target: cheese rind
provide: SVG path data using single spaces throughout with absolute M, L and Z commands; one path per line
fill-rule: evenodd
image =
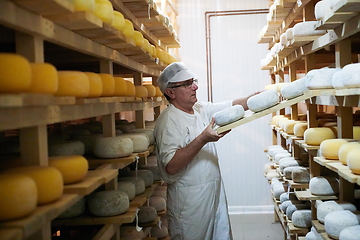
M 244 117 L 245 113 L 244 108 L 240 105 L 234 105 L 228 108 L 227 108 L 215 113 L 213 116 L 216 124 L 220 126 L 223 126 L 229 124 L 238 120 Z
M 347 227 L 342 230 L 339 235 L 339 239 L 344 240 L 357 240 L 359 235 L 360 235 L 360 225 L 356 225 L 348 227 Z
M 130 155 L 133 153 L 134 147 L 133 141 L 128 137 L 121 136 L 118 136 L 114 137 L 104 137 L 97 139 L 96 140 L 94 145 L 93 152 L 96 157 L 103 158 L 112 158 L 125 157 Z
M 115 81 L 114 77 L 111 74 L 101 73 L 97 75 L 99 75 L 102 81 L 102 91 L 101 95 L 102 97 L 106 97 L 113 96 L 115 91 Z
M 49 166 L 51 166 L 59 170 L 63 176 L 64 184 L 71 184 L 82 181 L 85 177 L 88 171 L 89 165 L 88 166 L 88 162 L 83 156 L 77 155 L 71 155 L 67 156 L 60 156 L 50 157 L 49 160 Z
M 339 180 L 333 177 L 325 176 L 318 176 L 310 179 L 309 186 L 310 192 L 314 195 L 324 196 L 335 195 L 339 193 Z
M 122 182 L 118 182 L 118 190 L 124 191 L 127 194 L 130 201 L 134 199 L 136 192 L 135 184 L 132 182 L 120 181 Z
M 58 218 L 70 218 L 78 216 L 84 213 L 86 208 L 86 204 L 84 196 L 83 198 L 82 198 L 66 210 L 57 217 Z
M 258 112 L 266 109 L 278 104 L 279 100 L 279 96 L 277 92 L 274 90 L 267 90 L 265 91 L 260 93 L 256 95 L 252 96 L 247 100 L 247 104 L 249 109 L 254 112 Z
M 360 149 L 360 145 L 359 142 L 348 142 L 340 147 L 338 153 L 339 159 L 343 165 L 347 165 L 347 156 L 349 152 L 353 149 Z
M 124 192 L 120 190 L 108 190 L 104 191 L 101 191 L 93 193 L 88 197 L 88 208 L 90 213 L 95 216 L 102 217 L 108 217 L 123 214 L 128 210 L 129 206 L 129 200 L 128 195 Z
M 56 93 L 56 92 L 58 88 L 58 75 L 57 70 L 52 64 L 46 63 L 30 63 L 31 69 L 31 83 L 30 87 L 28 91 L 30 92 L 37 93 L 43 93 L 52 94 Z
M 339 158 L 339 150 L 341 146 L 347 143 L 348 143 L 348 141 L 344 139 L 326 139 L 320 143 L 320 151 L 324 158 L 329 159 L 338 160 Z
M 89 80 L 86 74 L 82 72 L 76 71 L 58 71 L 58 84 L 59 82 L 58 88 L 55 94 L 57 96 L 68 96 L 83 97 L 87 97 L 89 93 L 90 85 Z
M 327 127 L 317 127 L 313 128 L 308 128 L 304 133 L 304 139 L 306 144 L 311 145 L 320 146 L 321 142 L 327 139 L 332 139 L 336 138 L 335 130 L 332 129 Z
M 127 92 L 127 87 L 126 80 L 121 77 L 114 77 L 115 85 L 114 96 L 125 96 Z
M 342 210 L 340 211 L 335 211 L 331 212 L 326 215 L 324 220 L 325 230 L 328 235 L 333 238 L 338 239 L 341 231 L 346 228 L 349 227 L 359 225 L 359 222 L 357 217 L 355 214 L 348 210 Z
M 102 93 L 103 84 L 101 79 L 99 75 L 95 73 L 89 72 L 84 72 L 84 74 L 88 77 L 89 83 L 89 93 L 87 97 L 91 98 L 94 97 L 100 97 Z
M 305 84 L 305 77 L 304 77 L 290 83 L 282 87 L 280 92 L 282 96 L 286 99 L 290 99 L 303 95 L 305 90 L 307 90 L 307 88 Z
M 352 173 L 356 174 L 360 174 L 360 157 L 359 159 L 360 153 L 360 149 L 359 147 L 353 148 L 355 149 L 350 150 L 346 157 L 347 166 L 348 166 Z
M 154 221 L 157 217 L 157 212 L 155 208 L 150 206 L 142 206 L 139 208 L 138 217 L 139 223 L 148 223 Z
M 296 210 L 292 215 L 292 221 L 295 227 L 304 228 L 310 228 L 312 225 L 312 215 L 311 210 L 304 209 L 302 210 Z

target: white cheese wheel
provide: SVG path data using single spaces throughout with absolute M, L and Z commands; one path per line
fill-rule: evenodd
M 149 198 L 149 206 L 150 206 L 156 209 L 157 212 L 164 211 L 166 208 L 166 200 L 164 198 L 155 196 L 153 196 Z
M 297 198 L 295 194 L 293 193 L 295 192 L 285 192 L 281 194 L 279 199 L 281 203 L 288 200 L 297 200 Z
M 275 155 L 279 153 L 287 153 L 289 152 L 285 149 L 281 148 L 277 148 L 273 149 L 270 149 L 268 152 L 269 155 L 273 158 L 275 158 Z
M 314 69 L 309 71 L 306 75 L 305 80 L 305 84 L 308 89 L 329 89 L 333 88 L 332 79 L 333 74 L 341 69 L 333 68 L 322 68 L 320 69 Z
M 63 178 L 64 184 L 71 184 L 79 182 L 83 180 L 87 174 L 88 172 L 89 165 L 87 160 L 83 156 L 77 155 L 67 155 L 63 156 L 59 156 L 49 157 L 48 162 L 49 160 L 49 166 L 53 167 L 57 169 L 61 172 Z
M 304 133 L 304 139 L 306 144 L 311 145 L 320 146 L 321 142 L 327 139 L 332 139 L 336 138 L 336 133 L 335 135 L 336 130 L 326 127 L 316 127 L 314 128 L 308 128 Z
M 90 213 L 95 216 L 100 217 L 108 217 L 123 214 L 128 210 L 129 206 L 129 200 L 128 195 L 124 192 L 120 190 L 106 190 L 92 193 L 88 198 L 88 208 Z
M 155 142 L 154 132 L 153 129 L 135 129 L 135 131 L 134 129 L 135 133 L 142 133 L 147 135 L 149 139 L 150 143 L 150 145 L 153 145 Z
M 295 227 L 304 228 L 310 228 L 312 225 L 312 215 L 311 210 L 303 209 L 301 210 L 296 210 L 292 215 L 292 221 Z
M 139 177 L 143 179 L 145 183 L 145 187 L 151 187 L 154 181 L 153 173 L 150 170 L 142 169 L 141 170 L 133 171 L 130 172 L 130 176 L 136 177 L 135 176 Z
M 278 120 L 278 119 L 286 117 L 283 115 L 276 115 L 272 117 L 272 125 L 276 125 Z
M 134 133 L 130 134 L 124 134 L 123 136 L 131 139 L 133 143 L 133 152 L 137 153 L 147 151 L 149 147 L 150 143 L 150 141 L 147 135 L 145 134 L 137 133 Z
M 323 141 L 322 141 L 320 145 L 320 151 L 323 157 L 327 159 L 331 159 L 338 160 L 339 158 L 339 157 L 338 153 L 341 146 L 347 143 L 348 143 L 348 141 L 344 139 L 327 139 Z
M 271 169 L 275 169 L 274 166 L 275 165 L 271 162 L 267 163 L 264 165 L 264 173 L 267 174 Z
M 293 35 L 296 36 L 320 36 L 326 33 L 326 30 L 316 30 L 315 27 L 316 23 L 317 25 L 317 21 L 308 21 L 304 22 L 300 22 L 295 24 L 293 28 Z
M 128 182 L 128 181 L 132 182 L 135 186 L 135 195 L 139 195 L 143 193 L 144 193 L 145 189 L 145 183 L 143 179 L 139 177 L 119 177 L 118 180 L 118 184 L 119 186 L 119 182 L 124 182 L 122 181 Z
M 121 136 L 118 136 L 114 137 L 104 137 L 97 139 L 96 140 L 94 145 L 93 152 L 96 157 L 103 158 L 114 158 L 125 157 L 130 155 L 133 153 L 134 145 L 132 140 L 128 137 Z
M 157 212 L 155 208 L 150 206 L 142 206 L 140 207 L 139 208 L 138 215 L 138 219 L 139 223 L 148 223 L 154 221 L 157 217 Z
M 244 108 L 240 105 L 234 105 L 232 106 L 215 113 L 213 116 L 216 124 L 219 126 L 223 126 L 229 124 L 238 120 L 244 117 L 245 113 Z
M 118 190 L 120 190 L 126 193 L 127 194 L 130 201 L 133 200 L 136 194 L 136 188 L 134 183 L 129 181 L 130 182 L 124 181 L 120 181 L 122 182 L 118 182 Z
M 316 20 L 322 20 L 325 16 L 325 15 L 333 13 L 333 11 L 331 7 L 331 4 L 329 0 L 324 0 L 317 2 L 315 5 L 314 12 Z
M 67 209 L 56 218 L 70 218 L 78 216 L 84 213 L 86 208 L 86 204 L 84 196 L 83 198 L 82 198 L 78 201 Z
M 268 146 L 267 149 L 269 151 L 273 149 L 285 149 L 280 145 L 270 145 L 272 146 Z
M 304 91 L 308 90 L 305 84 L 305 77 L 292 82 L 282 87 L 281 91 L 281 95 L 286 99 L 291 99 L 299 96 L 304 94 Z
M 311 232 L 308 232 L 305 236 L 305 240 L 317 240 L 318 239 L 314 233 L 310 231 Z
M 332 200 L 328 201 L 322 202 L 317 206 L 317 218 L 320 223 L 324 223 L 325 216 L 329 213 L 335 211 L 339 211 L 344 209 L 336 202 Z
M 351 171 L 352 173 L 356 174 L 360 174 L 360 160 L 359 156 L 360 152 L 360 147 L 357 147 L 349 151 L 346 158 L 347 165 Z
M 278 93 L 274 90 L 266 90 L 256 95 L 252 96 L 247 100 L 247 104 L 249 109 L 254 112 L 258 112 L 266 109 L 276 105 L 279 101 L 279 97 Z
M 350 75 L 349 78 L 344 78 L 343 80 L 343 84 L 345 88 L 356 88 L 360 87 L 360 63 L 352 63 L 354 64 L 349 64 L 343 67 L 342 72 L 343 70 L 346 74 Z
M 360 149 L 360 145 L 359 142 L 349 142 L 347 143 L 342 145 L 339 149 L 338 153 L 339 159 L 343 165 L 347 165 L 347 156 L 349 152 L 353 149 Z
M 287 41 L 291 41 L 294 37 L 293 30 L 293 28 L 288 28 L 285 32 L 285 34 Z
M 280 195 L 285 192 L 284 186 L 280 183 L 273 186 L 273 191 L 274 197 L 278 200 L 280 199 Z
M 345 82 L 349 82 L 350 78 L 351 78 L 351 74 L 342 70 L 338 70 L 340 71 L 335 72 L 332 77 L 332 82 L 333 88 L 338 89 L 342 89 L 347 88 L 344 85 L 344 80 L 345 78 Z
M 282 158 L 291 157 L 291 154 L 288 152 L 282 152 L 275 154 L 275 155 L 274 159 L 275 163 L 279 163 L 279 162 Z
M 340 211 L 334 211 L 329 213 L 325 216 L 324 223 L 326 233 L 331 237 L 334 238 L 338 239 L 341 231 L 346 228 L 352 226 L 359 225 L 358 217 L 355 214 L 348 210 L 344 210 Z
M 359 239 L 360 233 L 360 225 L 355 225 L 353 226 L 347 227 L 342 230 L 339 235 L 339 240 L 355 240 Z
M 309 206 L 305 204 L 292 204 L 288 206 L 286 210 L 286 215 L 288 218 L 288 219 L 292 220 L 292 215 L 295 211 L 300 210 L 309 209 Z
M 322 196 L 335 195 L 339 193 L 339 180 L 333 177 L 325 176 L 318 176 L 310 179 L 309 186 L 309 187 L 311 194 L 316 195 Z
M 299 166 L 299 165 L 298 161 L 292 159 L 288 159 L 290 160 L 283 161 L 280 163 L 279 164 L 279 168 L 280 172 L 282 172 L 283 174 L 284 170 L 285 169 L 288 167 Z
M 68 155 L 84 155 L 85 151 L 85 147 L 83 143 L 80 141 L 75 140 L 63 141 L 58 141 L 54 140 L 56 141 L 49 141 L 48 148 L 48 152 L 49 156 Z
M 305 122 L 299 122 L 294 125 L 294 135 L 297 137 L 301 137 L 301 139 L 304 135 L 304 133 L 308 127 L 308 124 Z
M 283 158 L 279 160 L 279 164 L 283 164 L 281 163 L 291 160 L 295 160 L 295 158 L 293 157 L 287 157 Z
M 271 179 L 280 177 L 279 173 L 275 170 L 271 171 L 269 171 L 266 175 L 266 179 L 268 180 L 272 180 Z
M 161 228 L 158 226 L 154 227 L 152 227 L 151 230 L 151 236 L 155 237 L 159 239 L 166 238 L 168 235 L 168 230 L 166 226 L 161 226 Z
M 285 32 L 281 34 L 280 37 L 280 43 L 282 46 L 286 46 L 287 42 L 286 33 Z
M 297 168 L 292 171 L 292 180 L 296 183 L 309 183 L 310 179 L 310 173 L 308 169 L 304 168 Z
M 160 170 L 159 170 L 158 166 L 142 165 L 138 167 L 140 168 L 138 169 L 142 169 L 151 171 L 153 175 L 153 181 L 160 181 L 162 179 L 160 174 Z
M 85 153 L 89 153 L 88 154 L 93 152 L 94 145 L 97 139 L 101 138 L 103 136 L 100 134 L 91 134 L 87 135 L 75 135 L 71 138 L 74 140 L 81 141 L 84 145 L 85 149 Z
M 292 179 L 293 172 L 296 170 L 302 169 L 303 170 L 307 170 L 306 168 L 299 166 L 291 166 L 284 168 L 283 173 L 284 173 L 284 177 L 288 179 Z
M 288 200 L 283 202 L 279 205 L 279 209 L 284 213 L 286 213 L 286 209 L 291 205 L 293 205 L 293 202 L 290 200 Z M 282 195 L 285 193 L 281 194 Z

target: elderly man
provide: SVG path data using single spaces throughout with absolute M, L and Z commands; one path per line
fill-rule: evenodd
M 222 103 L 198 102 L 196 94 L 198 88 L 196 76 L 187 69 L 183 63 L 176 62 L 167 66 L 158 78 L 158 84 L 161 90 L 168 100 L 170 105 L 159 115 L 154 131 L 158 164 L 162 176 L 168 187 L 167 194 L 167 215 L 171 240 L 225 240 L 232 239 L 231 229 L 228 214 L 226 197 L 222 181 L 215 144 L 218 140 L 229 132 L 219 134 L 213 130 L 214 124 L 213 114 L 223 109 L 239 103 L 247 110 L 247 100 L 250 96 Z

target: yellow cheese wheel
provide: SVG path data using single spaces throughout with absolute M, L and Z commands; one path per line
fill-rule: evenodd
M 147 89 L 148 93 L 148 97 L 154 97 L 156 94 L 156 89 L 154 85 L 150 84 L 149 85 L 145 85 L 143 86 Z
M 272 123 L 271 121 L 272 125 L 276 125 L 277 123 L 277 121 L 279 118 L 283 118 L 285 116 L 283 115 L 276 115 L 272 117 Z
M 133 38 L 136 46 L 142 47 L 141 46 L 143 45 L 144 39 L 144 38 L 141 32 L 137 31 L 134 31 Z
M 126 96 L 127 90 L 127 85 L 126 80 L 121 77 L 114 77 L 115 83 L 115 87 L 114 96 Z
M 35 210 L 37 205 L 37 187 L 35 181 L 31 178 L 25 175 L 19 174 L 0 174 L 0 192 L 2 196 L 0 199 L 0 221 L 10 220 L 27 216 Z
M 299 124 L 299 121 L 291 120 L 285 122 L 283 127 L 284 131 L 288 134 L 294 134 L 294 127 L 298 122 Z
M 77 11 L 85 11 L 89 12 L 94 13 L 95 9 L 95 0 L 72 0 L 72 2 L 74 6 L 74 10 Z
M 0 53 L 0 92 L 5 93 L 12 93 L 25 92 L 30 88 L 31 84 L 31 69 L 29 61 L 21 55 L 10 53 Z
M 144 38 L 143 42 L 143 46 L 142 47 L 145 52 L 149 53 L 150 51 L 150 44 L 148 40 Z
M 95 0 L 95 8 L 94 15 L 101 19 L 103 22 L 108 24 L 112 24 L 114 16 L 113 8 L 111 2 L 108 0 Z
M 91 98 L 96 97 L 100 97 L 102 93 L 102 80 L 100 76 L 98 74 L 90 72 L 84 72 L 88 78 L 89 82 L 89 93 L 87 97 Z
M 35 181 L 37 188 L 37 204 L 46 204 L 54 201 L 58 199 L 62 196 L 63 192 L 63 186 L 64 184 L 62 175 L 60 171 L 53 167 L 31 166 L 25 166 L 27 167 L 22 167 L 9 169 L 4 172 L 7 173 L 14 173 L 23 174 L 31 178 Z
M 322 127 L 317 127 L 313 128 L 308 128 L 304 133 L 304 139 L 306 144 L 310 145 L 314 145 L 318 146 L 322 143 L 321 142 L 327 139 L 332 139 L 336 138 L 336 131 L 334 128 Z
M 125 27 L 123 31 L 123 34 L 127 37 L 131 38 L 134 34 L 134 29 L 133 25 L 131 21 L 127 19 L 125 19 Z
M 114 78 L 111 74 L 101 73 L 97 75 L 99 75 L 102 81 L 102 87 L 103 85 L 102 92 L 101 96 L 105 97 L 106 96 L 112 96 L 114 95 L 115 87 L 115 82 Z
M 113 12 L 114 16 L 112 24 L 113 27 L 120 31 L 123 31 L 125 27 L 125 20 L 123 14 L 115 10 Z
M 360 147 L 357 147 L 349 151 L 349 153 L 347 155 L 347 165 L 354 174 L 360 174 L 360 157 L 359 159 L 360 153 Z
M 151 57 L 156 58 L 156 47 L 154 45 L 150 44 L 150 52 L 149 53 Z
M 294 126 L 294 135 L 298 137 L 303 137 L 304 135 L 305 130 L 308 128 L 308 124 L 305 122 L 299 122 L 301 123 L 296 123 Z
M 164 96 L 163 95 L 163 94 L 158 86 L 154 87 L 156 88 L 156 92 L 155 96 L 158 97 Z
M 55 94 L 58 89 L 58 74 L 57 70 L 52 64 L 46 63 L 30 63 L 32 74 L 31 84 L 30 87 L 29 92 L 38 93 L 42 93 Z
M 59 156 L 49 157 L 49 166 L 53 167 L 57 169 L 61 172 L 64 182 L 64 184 L 70 184 L 82 181 L 86 175 L 88 171 L 88 162 L 83 156 L 77 155 L 68 155 L 64 156 Z
M 89 80 L 87 76 L 87 75 L 82 72 L 76 71 L 58 71 L 58 78 L 59 84 L 58 89 L 55 95 L 60 96 L 68 96 L 83 97 L 87 97 L 89 93 Z
M 156 57 L 160 59 L 161 60 L 163 60 L 163 56 L 164 56 L 163 50 L 157 47 L 156 48 Z
M 348 141 L 344 139 L 326 139 L 320 143 L 320 150 L 324 158 L 325 157 L 327 159 L 332 159 L 337 160 L 339 159 L 339 155 L 338 155 L 340 147 L 345 144 L 349 142 Z
M 353 139 L 360 140 L 360 126 L 353 126 Z
M 135 86 L 132 82 L 128 81 L 126 81 L 127 87 L 127 92 L 125 96 L 128 96 L 135 97 L 136 89 L 135 91 Z
M 135 86 L 135 97 L 142 98 L 148 97 L 148 92 L 145 86 Z
M 343 165 L 347 165 L 347 155 L 351 150 L 356 148 L 360 148 L 360 143 L 358 142 L 349 142 L 343 145 L 339 148 L 339 152 L 338 153 L 339 159 Z

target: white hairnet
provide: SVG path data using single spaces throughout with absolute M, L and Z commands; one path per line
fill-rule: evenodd
M 159 77 L 157 81 L 160 89 L 163 93 L 167 87 L 168 83 L 174 83 L 188 80 L 194 78 L 195 78 L 195 74 L 194 74 L 188 70 L 182 62 L 174 62 L 167 66 L 162 72 Z

